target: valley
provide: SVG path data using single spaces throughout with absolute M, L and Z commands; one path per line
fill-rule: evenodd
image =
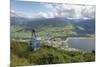
M 10 18 L 10 38 L 11 60 L 11 67 L 23 66 L 34 65 L 56 64 L 70 63 L 85 62 L 94 62 L 95 60 L 95 6 L 93 5 L 83 5 L 59 3 L 42 3 L 32 2 L 27 2 L 11 1 L 11 5 Z
M 86 20 L 80 19 L 73 19 L 59 18 L 39 19 L 35 19 L 17 18 L 11 18 L 11 43 L 12 61 L 12 66 L 23 65 L 29 65 L 46 64 L 64 63 L 85 62 L 88 61 L 95 61 L 95 19 Z M 40 42 L 40 46 L 36 46 L 33 48 L 41 47 L 35 51 L 31 50 L 33 49 L 30 43 L 32 36 L 32 29 L 35 29 L 35 33 Z M 16 63 L 15 60 L 19 62 L 25 61 L 24 62 L 20 64 L 21 63 Z M 21 60 L 16 60 L 16 58 L 19 59 Z M 15 19 L 16 21 L 16 22 L 14 21 Z M 34 34 L 33 37 L 35 37 Z M 36 58 L 38 59 L 33 59 Z M 80 58 L 81 60 L 78 59 Z M 50 62 L 48 61 L 51 60 Z M 53 50 L 53 54 L 52 52 Z M 40 56 L 42 57 L 39 57 Z M 56 59 L 57 58 L 59 59 Z M 37 61 L 38 60 L 40 61 Z

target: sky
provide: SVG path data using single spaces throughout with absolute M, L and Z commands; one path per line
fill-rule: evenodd
M 14 15 L 20 16 L 32 18 L 49 18 L 60 17 L 64 17 L 74 19 L 94 19 L 95 17 L 95 6 L 91 5 L 78 5 L 68 4 L 64 4 L 50 3 L 41 3 L 31 2 L 19 1 L 15 0 L 11 0 L 11 12 L 12 16 L 16 16 Z

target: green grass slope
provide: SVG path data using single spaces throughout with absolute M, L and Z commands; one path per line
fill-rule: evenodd
M 27 44 L 29 43 L 21 42 L 17 42 L 11 41 L 11 67 L 21 66 L 30 65 L 37 65 L 50 64 L 54 64 L 69 63 L 84 62 L 88 62 L 95 61 L 95 53 L 91 52 L 91 53 L 86 52 L 88 53 L 77 52 L 71 51 L 72 52 L 66 51 L 65 51 L 55 48 L 48 46 L 42 46 L 39 50 L 35 51 L 32 51 L 31 48 L 31 46 Z

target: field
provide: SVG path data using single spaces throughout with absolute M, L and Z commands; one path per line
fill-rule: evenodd
M 36 30 L 36 32 L 37 36 L 42 38 L 42 41 L 47 41 L 48 39 L 50 43 L 46 43 L 42 42 L 41 45 L 42 45 L 40 49 L 36 51 L 32 51 L 32 48 L 28 41 L 24 42 L 18 41 L 17 40 L 28 40 L 26 39 L 30 40 L 31 36 L 32 35 L 31 30 L 27 30 L 25 27 L 24 29 L 21 27 L 11 27 L 11 67 L 31 65 L 36 65 L 51 64 L 68 63 L 85 62 L 90 62 L 95 61 L 95 51 L 88 52 L 76 50 L 69 51 L 65 51 L 70 49 L 68 47 L 67 39 L 71 37 L 82 37 L 89 38 L 87 37 L 94 38 L 94 33 L 88 34 L 90 32 L 85 31 L 85 29 L 83 27 L 79 26 L 77 26 L 77 28 L 74 26 L 70 24 L 67 25 L 54 27 L 55 26 L 51 27 L 53 26 L 45 27 L 47 26 L 43 27 L 34 29 Z M 22 30 L 17 32 L 15 31 L 19 30 L 22 29 Z M 57 47 L 52 47 L 55 46 Z M 66 49 L 66 50 L 62 50 L 65 49 Z M 13 40 L 14 38 L 15 40 Z M 62 44 L 59 44 L 60 43 Z
M 41 27 L 41 28 L 34 29 L 36 30 L 36 34 L 38 34 L 39 37 L 48 37 L 49 36 L 49 37 L 53 37 L 53 38 L 59 37 L 59 38 L 65 38 L 66 39 L 67 37 L 94 37 L 94 33 L 88 34 L 89 32 L 88 32 L 84 30 L 85 29 L 79 26 L 78 28 L 80 29 L 77 29 L 74 26 L 70 24 L 69 25 L 61 26 L 61 27 Z M 11 27 L 11 32 L 13 32 L 13 33 L 11 33 L 11 36 L 12 38 L 30 38 L 32 33 L 31 33 L 31 30 L 27 30 L 27 28 L 22 28 L 22 27 Z M 19 32 L 14 32 L 18 30 L 23 29 L 22 31 L 19 31 Z M 85 32 L 84 31 L 85 31 Z
M 80 5 L 60 3 L 42 3 L 29 2 L 25 3 L 23 2 L 11 1 L 10 21 L 10 34 L 11 48 L 10 46 L 11 52 L 11 67 L 22 66 L 36 65 L 55 64 L 73 63 L 86 62 L 91 62 L 95 61 L 95 18 L 95 6 L 93 5 Z M 74 39 L 75 38 L 77 39 Z M 83 49 L 84 48 L 86 49 Z

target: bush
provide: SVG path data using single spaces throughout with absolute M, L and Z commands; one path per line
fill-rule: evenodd
M 29 58 L 30 63 L 41 64 L 50 64 L 63 63 L 64 62 L 64 58 L 63 57 L 59 52 L 55 51 L 55 49 L 48 47 L 44 47 L 44 49 L 40 49 L 40 50 L 36 52 L 30 53 Z M 48 48 L 49 48 L 49 49 L 48 50 Z
M 30 45 L 24 42 L 11 42 L 11 53 L 13 53 L 18 56 L 21 57 L 26 58 L 28 55 L 30 51 L 31 47 Z
M 13 54 L 12 53 L 11 63 L 11 67 L 23 66 L 28 65 L 29 65 L 29 61 L 28 63 L 27 59 L 23 58 L 19 58 L 19 57 Z
M 84 57 L 84 61 L 88 62 L 95 61 L 95 53 L 86 53 L 82 56 Z
M 16 66 L 29 65 L 33 65 L 48 64 L 52 64 L 67 63 L 82 62 L 86 62 L 95 61 L 95 53 L 93 52 L 90 53 L 86 52 L 86 53 L 71 51 L 66 51 L 55 48 L 48 46 L 42 46 L 39 50 L 35 51 L 31 51 L 31 46 L 28 44 L 24 42 L 11 42 L 11 66 L 15 67 Z

